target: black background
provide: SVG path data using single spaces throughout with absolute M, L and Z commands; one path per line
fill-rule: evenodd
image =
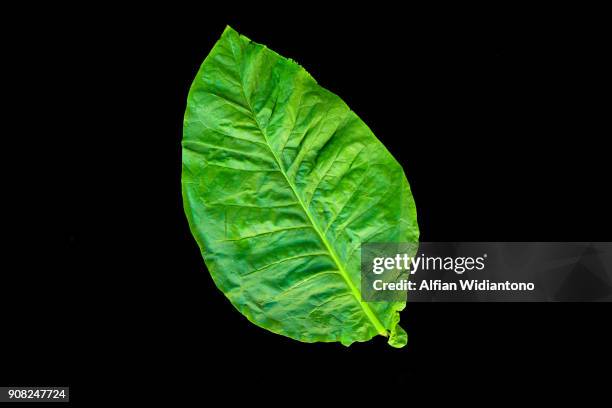
M 209 8 L 59 10 L 63 17 L 48 18 L 44 10 L 29 22 L 39 29 L 31 38 L 12 44 L 26 66 L 22 106 L 12 179 L 17 188 L 15 204 L 27 213 L 18 221 L 11 252 L 16 259 L 2 286 L 3 315 L 12 328 L 1 330 L 5 353 L 0 369 L 3 384 L 67 384 L 73 387 L 73 401 L 96 400 L 96 383 L 158 387 L 162 385 L 188 386 L 211 395 L 254 388 L 269 396 L 282 389 L 331 388 L 339 383 L 359 387 L 370 384 L 406 394 L 418 380 L 441 386 L 457 382 L 509 392 L 540 388 L 543 378 L 556 380 L 554 387 L 575 387 L 576 376 L 588 379 L 595 390 L 603 379 L 594 370 L 610 365 L 610 304 L 410 304 L 402 314 L 402 325 L 409 334 L 409 346 L 398 351 L 387 346 L 383 337 L 347 348 L 336 344 L 302 344 L 253 326 L 231 306 L 209 277 L 184 217 L 180 192 L 180 144 L 183 112 L 190 83 L 226 24 L 304 66 L 321 84 L 342 97 L 404 166 L 416 200 L 422 241 L 610 241 L 609 152 L 603 141 L 610 136 L 604 113 L 606 71 L 603 27 L 589 15 L 524 12 L 509 10 L 436 10 L 432 13 L 403 10 L 346 9 L 335 13 L 319 6 L 288 6 L 284 15 L 267 10 L 216 11 Z

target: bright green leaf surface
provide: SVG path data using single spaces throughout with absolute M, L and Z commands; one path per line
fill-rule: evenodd
M 192 230 L 214 281 L 236 308 L 252 322 L 268 330 L 305 342 L 338 341 L 345 345 L 370 339 L 376 335 L 390 336 L 389 344 L 399 348 L 406 344 L 407 335 L 397 324 L 405 302 L 366 303 L 360 299 L 360 243 L 365 242 L 416 242 L 418 238 L 415 204 L 402 168 L 359 117 L 337 96 L 323 88 L 299 65 L 252 41 L 228 27 L 203 63 L 191 87 L 184 120 L 182 185 L 185 210 Z

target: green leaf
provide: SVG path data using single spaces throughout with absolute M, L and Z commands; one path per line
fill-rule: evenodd
M 360 243 L 365 242 L 416 242 L 418 238 L 415 204 L 402 168 L 359 117 L 336 95 L 321 87 L 302 67 L 227 27 L 202 65 L 191 87 L 184 120 L 182 185 L 185 210 L 191 228 L 215 283 L 237 309 L 253 323 L 268 330 L 305 342 L 340 342 L 345 345 L 370 339 L 376 335 L 391 336 L 389 343 L 397 348 L 406 344 L 406 333 L 398 326 L 399 314 L 406 302 L 363 302 L 360 291 Z

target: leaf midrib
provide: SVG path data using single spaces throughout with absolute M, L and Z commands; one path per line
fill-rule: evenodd
M 349 288 L 355 299 L 362 309 L 379 334 L 386 337 L 388 334 L 384 326 L 372 310 L 369 305 L 361 300 L 361 293 L 352 281 L 343 264 L 338 257 L 333 248 L 314 220 L 301 198 L 292 182 L 291 182 L 282 166 L 279 158 L 272 147 L 265 132 L 257 120 L 255 112 L 251 105 L 250 101 L 246 96 L 241 70 L 238 68 L 239 83 L 241 92 L 247 106 L 251 118 L 264 138 L 266 145 L 270 151 L 279 169 L 311 224 L 314 230 L 317 234 L 334 262 L 343 279 Z M 233 43 L 230 39 L 230 46 L 235 61 L 238 67 L 241 65 L 236 56 Z

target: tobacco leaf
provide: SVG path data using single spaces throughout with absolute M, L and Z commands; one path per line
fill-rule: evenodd
M 182 148 L 182 186 L 184 206 L 191 230 L 200 248 L 207 267 L 215 283 L 237 309 L 253 323 L 270 331 L 304 342 L 340 342 L 345 345 L 358 341 L 366 341 L 377 335 L 389 336 L 389 344 L 398 348 L 406 344 L 406 334 L 399 325 L 399 311 L 405 307 L 405 302 L 363 302 L 360 291 L 360 243 L 365 242 L 417 242 L 418 234 L 414 201 L 402 168 L 359 117 L 337 96 L 319 85 L 302 67 L 227 27 L 203 63 L 190 89 L 184 121 Z

